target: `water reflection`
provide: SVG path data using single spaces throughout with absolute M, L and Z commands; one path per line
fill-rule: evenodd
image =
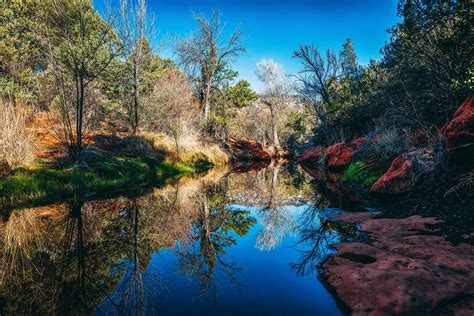
M 201 313 L 222 314 L 238 312 L 242 314 L 267 314 L 296 312 L 296 305 L 303 312 L 321 312 L 338 313 L 334 301 L 312 274 L 318 263 L 330 250 L 331 244 L 353 238 L 357 234 L 354 227 L 326 220 L 322 211 L 309 202 L 314 199 L 315 193 L 308 180 L 302 175 L 277 164 L 269 168 L 238 174 L 215 170 L 205 176 L 196 178 L 182 178 L 146 193 L 104 200 L 80 201 L 12 211 L 4 217 L 0 225 L 1 235 L 0 241 L 2 266 L 0 272 L 0 314 L 112 314 Z M 315 301 L 314 294 L 321 298 Z
M 302 213 L 302 217 L 299 221 L 299 225 L 297 229 L 299 238 L 298 243 L 300 256 L 298 262 L 290 264 L 291 268 L 299 275 L 314 275 L 323 259 L 332 252 L 331 245 L 341 242 L 353 241 L 362 237 L 358 236 L 356 226 L 327 219 L 319 209 L 309 206 L 306 211 Z M 330 210 L 325 211 L 330 213 Z
M 178 244 L 177 250 L 178 254 L 178 265 L 180 270 L 184 275 L 189 276 L 198 280 L 200 289 L 197 298 L 210 293 L 215 301 L 216 298 L 216 278 L 220 275 L 225 275 L 230 283 L 235 285 L 237 280 L 235 274 L 241 269 L 236 263 L 225 258 L 227 248 L 237 244 L 237 241 L 234 235 L 241 237 L 246 235 L 251 227 L 255 222 L 255 218 L 249 216 L 250 211 L 236 210 L 229 207 L 227 196 L 225 191 L 222 186 L 214 185 L 204 189 L 200 197 L 201 204 L 199 208 L 198 218 L 194 223 L 190 232 L 186 238 Z

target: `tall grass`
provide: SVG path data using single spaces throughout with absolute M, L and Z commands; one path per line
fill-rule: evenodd
M 18 273 L 25 273 L 28 268 L 28 262 L 33 258 L 35 245 L 40 244 L 41 234 L 43 228 L 43 224 L 39 215 L 36 209 L 23 209 L 12 212 L 8 221 L 5 225 L 3 233 L 3 260 L 2 264 L 4 268 L 5 273 L 13 274 Z M 6 275 L 2 275 L 0 279 L 1 280 Z
M 5 161 L 13 168 L 27 165 L 33 161 L 34 157 L 34 153 L 33 138 L 29 132 L 25 129 L 30 115 L 30 111 L 24 107 L 18 106 L 14 106 L 0 100 L 0 162 Z
M 159 161 L 142 157 L 117 157 L 112 159 L 92 165 L 90 170 L 83 171 L 73 168 L 59 170 L 39 166 L 27 168 L 19 168 L 15 173 L 4 180 L 0 181 L 0 208 L 18 204 L 28 206 L 43 202 L 51 202 L 62 201 L 81 196 L 111 194 L 156 183 L 175 176 L 202 171 L 210 167 L 197 164 L 174 163 L 167 161 Z
M 357 152 L 352 161 L 363 161 L 369 167 L 375 170 L 386 170 L 390 165 L 393 159 L 399 155 L 406 152 L 410 146 L 410 139 L 408 133 L 398 128 L 377 127 L 373 132 L 368 135 L 368 140 Z

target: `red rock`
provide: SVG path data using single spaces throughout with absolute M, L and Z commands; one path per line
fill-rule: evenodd
M 302 163 L 309 165 L 315 165 L 320 163 L 320 162 L 324 157 L 324 148 L 320 146 L 316 146 L 306 150 L 302 153 L 298 159 L 299 162 Z
M 349 221 L 353 220 L 360 225 L 361 229 L 370 239 L 370 243 L 343 243 L 335 245 L 337 252 L 331 255 L 323 264 L 323 278 L 330 287 L 334 289 L 337 295 L 351 310 L 351 315 L 426 315 L 439 314 L 474 315 L 474 246 L 466 244 L 453 245 L 442 236 L 435 236 L 427 226 L 438 222 L 436 219 L 413 216 L 402 219 L 374 219 L 369 216 L 355 216 L 353 212 L 331 216 L 340 220 Z
M 426 174 L 433 170 L 435 163 L 433 150 L 425 148 L 402 155 L 394 159 L 389 169 L 383 176 L 378 179 L 371 189 L 371 192 L 397 194 L 406 192 L 413 188 L 422 175 Z
M 229 170 L 228 174 L 239 173 L 246 173 L 252 171 L 257 171 L 266 168 L 270 165 L 271 161 L 259 160 L 261 161 L 237 162 L 231 166 L 230 170 Z
M 442 132 L 445 136 L 446 147 L 448 151 L 450 159 L 456 163 L 463 163 L 472 164 L 472 157 L 474 157 L 474 96 L 469 96 L 456 111 L 453 118 L 442 130 Z
M 237 161 L 271 161 L 271 154 L 264 150 L 262 145 L 255 141 L 244 140 L 244 139 L 237 140 L 230 138 L 228 140 L 230 155 L 232 160 Z
M 322 180 L 323 178 L 323 171 L 319 167 L 311 165 L 304 164 L 300 164 L 301 168 L 306 172 L 313 178 L 318 180 Z
M 358 149 L 364 145 L 367 140 L 366 136 L 354 140 L 350 142 L 342 142 L 328 147 L 325 154 L 326 158 L 326 163 L 328 168 L 335 167 L 342 167 L 348 165 L 350 161 Z

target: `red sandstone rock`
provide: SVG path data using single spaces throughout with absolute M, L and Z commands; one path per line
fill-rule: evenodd
M 259 161 L 238 162 L 232 165 L 230 170 L 228 174 L 239 173 L 245 173 L 253 171 L 257 171 L 266 168 L 270 165 L 271 161 L 261 160 Z
M 441 236 L 429 235 L 433 232 L 426 225 L 437 223 L 437 219 L 414 216 L 402 219 L 371 219 L 373 213 L 366 213 L 356 217 L 353 212 L 331 216 L 340 220 L 353 221 L 360 224 L 361 230 L 370 236 L 371 243 L 344 243 L 335 245 L 337 252 L 329 257 L 323 264 L 323 276 L 328 285 L 335 290 L 336 294 L 350 309 L 353 315 L 426 315 L 437 314 L 474 315 L 474 246 L 466 244 L 454 245 Z
M 302 153 L 298 159 L 299 162 L 303 164 L 310 165 L 316 165 L 320 163 L 324 156 L 324 148 L 320 146 L 316 146 L 309 149 L 308 149 Z
M 311 165 L 304 164 L 300 164 L 301 168 L 306 172 L 313 178 L 319 180 L 323 179 L 323 171 L 319 167 Z
M 452 120 L 442 129 L 442 133 L 445 135 L 446 147 L 452 160 L 457 163 L 470 163 L 472 167 L 472 160 L 474 156 L 474 96 L 469 96 L 456 111 Z
M 395 158 L 387 172 L 372 186 L 371 192 L 382 193 L 397 194 L 409 191 L 417 183 L 421 176 L 428 173 L 433 170 L 435 162 L 433 150 L 425 148 L 402 155 Z
M 271 154 L 264 150 L 262 145 L 255 141 L 244 140 L 244 139 L 237 140 L 230 138 L 228 141 L 231 159 L 235 161 L 271 161 Z
M 350 161 L 358 149 L 364 145 L 367 140 L 366 136 L 354 140 L 350 142 L 344 142 L 333 145 L 327 148 L 325 155 L 326 155 L 326 163 L 328 168 L 335 167 L 339 167 L 346 166 Z

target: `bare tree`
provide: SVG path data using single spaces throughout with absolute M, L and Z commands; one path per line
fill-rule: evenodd
M 177 70 L 169 70 L 164 72 L 156 82 L 150 100 L 150 105 L 145 113 L 148 115 L 147 120 L 151 126 L 151 128 L 172 136 L 175 146 L 178 160 L 180 157 L 180 143 L 182 136 L 185 131 L 191 131 L 198 110 L 193 107 L 192 98 L 192 90 L 187 79 L 182 73 Z
M 129 73 L 131 86 L 129 110 L 129 116 L 133 134 L 137 133 L 139 129 L 140 115 L 140 84 L 141 86 L 140 78 L 143 71 L 143 64 L 147 57 L 146 40 L 154 36 L 153 19 L 147 13 L 147 9 L 146 0 L 120 0 L 120 10 L 119 19 L 117 19 L 116 29 L 121 42 L 123 46 L 123 55 L 129 66 Z
M 324 58 L 316 46 L 303 45 L 294 53 L 293 57 L 297 58 L 301 61 L 303 68 L 297 76 L 297 80 L 301 83 L 299 90 L 300 94 L 304 97 L 306 101 L 312 105 L 320 121 L 325 125 L 328 111 L 330 111 L 335 100 L 331 92 L 333 85 L 343 76 L 340 60 L 334 52 L 328 49 Z
M 50 27 L 42 30 L 46 52 L 49 57 L 50 66 L 55 76 L 60 100 L 60 109 L 65 129 L 65 140 L 71 149 L 75 147 L 74 151 L 70 150 L 70 155 L 74 157 L 76 161 L 84 163 L 81 157 L 84 114 L 85 107 L 92 104 L 86 104 L 86 90 L 96 78 L 102 74 L 117 55 L 121 48 L 114 40 L 114 33 L 112 27 L 113 15 L 109 14 L 105 19 L 101 18 L 93 8 L 90 1 L 84 0 L 75 0 L 71 1 L 61 0 L 54 0 L 51 7 L 46 16 Z
M 216 89 L 214 82 L 214 75 L 234 58 L 246 51 L 240 42 L 243 35 L 239 27 L 235 30 L 227 40 L 223 38 L 222 30 L 221 13 L 216 10 L 208 20 L 204 14 L 192 16 L 198 24 L 197 30 L 188 38 L 178 43 L 176 51 L 178 64 L 182 66 L 192 79 L 203 111 L 203 121 L 208 120 L 210 109 L 210 95 L 212 91 Z
M 278 113 L 282 107 L 288 104 L 290 94 L 293 89 L 292 84 L 286 75 L 283 66 L 270 59 L 265 59 L 257 62 L 257 67 L 256 74 L 260 81 L 262 81 L 265 87 L 263 94 L 261 94 L 259 100 L 269 108 L 272 123 L 273 143 L 275 149 L 280 149 L 280 145 L 278 133 Z

